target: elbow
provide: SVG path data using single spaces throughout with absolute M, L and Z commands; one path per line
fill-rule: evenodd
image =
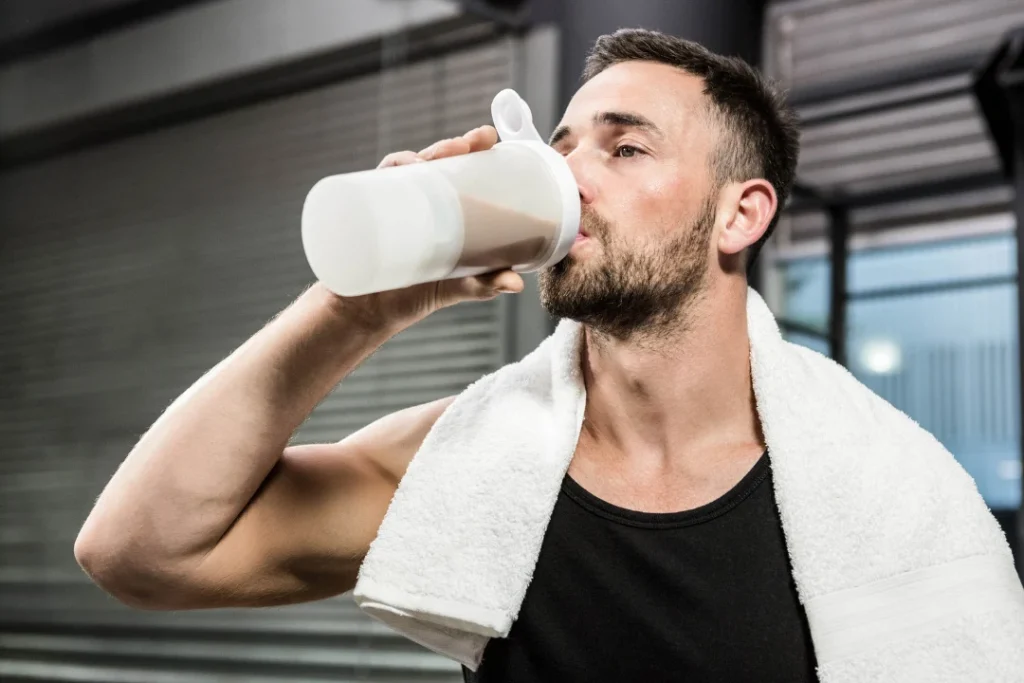
M 122 603 L 132 608 L 146 610 L 164 610 L 179 609 L 181 590 L 172 579 L 174 572 L 163 570 L 158 571 L 146 558 L 147 554 L 105 538 L 84 528 L 74 543 L 74 556 L 80 567 L 97 586 Z

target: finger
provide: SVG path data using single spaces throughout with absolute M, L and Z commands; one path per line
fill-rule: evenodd
M 477 128 L 466 133 L 463 137 L 469 144 L 471 152 L 483 151 L 492 148 L 498 141 L 498 135 L 496 129 L 490 125 L 486 125 Z
M 423 159 L 427 160 L 444 158 L 468 153 L 470 150 L 469 142 L 463 138 L 459 137 L 439 141 L 421 151 L 419 155 Z
M 432 155 L 437 147 L 444 143 L 448 140 L 441 140 L 435 142 L 419 151 L 418 154 L 421 158 L 428 158 L 428 155 Z
M 491 273 L 481 275 L 476 278 L 485 288 L 503 293 L 520 293 L 524 290 L 525 284 L 521 276 L 517 273 L 511 270 L 502 270 Z
M 501 293 L 490 285 L 483 282 L 477 277 L 469 277 L 440 281 L 439 299 L 447 305 L 469 300 L 484 300 L 493 299 Z
M 424 161 L 414 152 L 406 150 L 389 154 L 385 156 L 378 166 L 378 168 L 383 168 L 404 165 Z

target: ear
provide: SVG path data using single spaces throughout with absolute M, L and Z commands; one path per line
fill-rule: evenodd
M 727 187 L 722 198 L 726 213 L 724 222 L 718 238 L 718 249 L 725 254 L 738 254 L 758 241 L 766 230 L 777 210 L 777 196 L 771 184 L 763 179 L 754 179 L 741 183 L 737 183 Z

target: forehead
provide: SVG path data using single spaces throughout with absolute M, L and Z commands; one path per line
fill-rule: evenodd
M 687 132 L 698 130 L 702 133 L 707 132 L 706 97 L 703 93 L 703 80 L 669 65 L 654 62 L 630 61 L 611 66 L 588 81 L 575 93 L 564 114 L 562 124 L 577 130 L 591 125 L 594 114 L 607 111 L 637 113 L 651 120 L 671 138 L 687 137 Z

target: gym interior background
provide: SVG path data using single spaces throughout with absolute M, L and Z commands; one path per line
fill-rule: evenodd
M 173 398 L 293 299 L 311 280 L 297 232 L 304 192 L 323 175 L 372 167 L 387 151 L 418 148 L 488 122 L 491 96 L 513 86 L 529 100 L 542 135 L 549 133 L 576 84 L 585 51 L 596 36 L 625 25 L 660 29 L 754 61 L 789 90 L 804 127 L 798 189 L 754 277 L 790 339 L 829 354 L 939 437 L 963 464 L 1006 530 L 1021 566 L 1021 249 L 1017 227 L 1024 216 L 1024 36 L 1024 0 L 510 0 L 116 0 L 68 1 L 6 0 L 0 6 L 0 676 L 7 681 L 110 681 L 152 683 L 219 681 L 457 681 L 457 668 L 361 616 L 346 596 L 309 605 L 251 611 L 157 614 L 124 609 L 88 583 L 73 559 L 72 542 L 95 497 L 133 443 Z M 297 441 L 335 440 L 388 411 L 456 392 L 481 375 L 528 353 L 553 325 L 530 294 L 447 309 L 391 341 L 326 399 L 296 436 Z

